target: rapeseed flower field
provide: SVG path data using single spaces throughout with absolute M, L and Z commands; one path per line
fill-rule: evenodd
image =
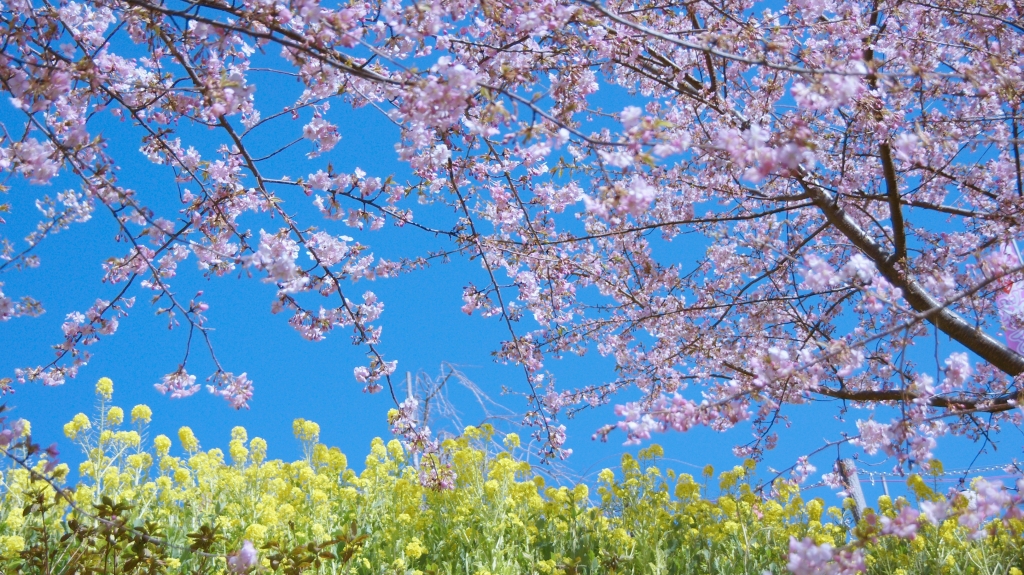
M 698 477 L 661 468 L 662 449 L 652 444 L 636 458 L 624 455 L 620 471 L 602 470 L 595 485 L 551 486 L 527 463 L 517 434 L 501 437 L 489 426 L 466 428 L 461 437 L 444 440 L 439 452 L 415 461 L 399 440 L 374 439 L 360 474 L 351 469 L 345 453 L 319 443 L 319 425 L 299 418 L 292 427 L 305 455 L 297 461 L 266 460 L 267 442 L 238 426 L 232 431 L 228 451 L 205 449 L 189 427 L 145 441 L 152 412 L 145 404 L 126 410 L 113 404 L 113 383 L 105 378 L 97 385 L 98 409 L 95 415 L 77 414 L 63 432 L 84 450 L 77 483 L 68 484 L 71 471 L 10 442 L 0 488 L 0 573 L 285 573 L 435 575 L 730 574 L 832 573 L 1020 575 L 1024 560 L 1020 498 L 998 485 L 979 479 L 968 492 L 950 498 L 931 489 L 925 477 L 911 476 L 909 498 L 881 498 L 854 523 L 849 505 L 827 506 L 821 498 L 804 499 L 798 486 L 782 480 L 758 491 L 753 462 L 716 474 L 709 467 Z M 434 489 L 420 480 L 422 466 L 448 465 L 455 481 L 450 489 Z

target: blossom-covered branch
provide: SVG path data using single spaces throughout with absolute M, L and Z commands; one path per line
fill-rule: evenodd
M 505 323 L 508 340 L 495 342 L 496 358 L 524 369 L 525 416 L 555 455 L 568 454 L 558 417 L 613 401 L 617 392 L 635 386 L 643 397 L 618 408 L 621 428 L 631 442 L 668 429 L 753 427 L 755 441 L 736 450 L 754 457 L 776 444 L 775 426 L 786 423 L 789 406 L 821 400 L 877 409 L 855 419 L 862 449 L 899 452 L 901 462 L 926 462 L 938 437 L 950 433 L 981 437 L 1005 424 L 1020 425 L 1024 283 L 1015 240 L 1024 227 L 1024 185 L 1020 152 L 1024 38 L 1019 7 L 996 1 L 944 3 L 711 0 L 668 6 L 644 1 L 484 0 L 321 2 L 315 0 L 164 3 L 150 0 L 15 1 L 0 8 L 0 85 L 17 112 L 2 117 L 0 164 L 5 189 L 74 182 L 75 190 L 39 199 L 43 220 L 23 243 L 0 232 L 0 271 L 31 274 L 37 245 L 68 225 L 111 217 L 124 250 L 107 262 L 105 281 L 147 293 L 160 314 L 202 336 L 217 367 L 209 388 L 238 408 L 252 398 L 253 383 L 220 367 L 209 339 L 203 301 L 180 297 L 176 267 L 191 258 L 209 279 L 248 269 L 276 287 L 270 310 L 291 313 L 290 326 L 314 342 L 343 327 L 368 354 L 352 375 L 368 391 L 382 390 L 395 370 L 379 322 L 385 303 L 365 289 L 360 303 L 346 296 L 356 281 L 397 276 L 452 256 L 479 260 L 482 270 L 464 281 L 462 311 Z M 79 348 L 113 332 L 124 308 L 103 300 L 87 313 L 69 316 L 61 351 L 72 363 L 37 367 L 29 378 L 60 384 L 88 359 Z M 395 128 L 395 159 L 404 164 L 337 168 L 361 113 L 383 113 Z M 605 382 L 564 390 L 547 369 L 552 357 L 592 352 L 615 359 Z M 422 253 L 393 262 L 370 251 L 391 224 L 432 242 Z M 160 168 L 140 192 L 117 171 L 133 136 L 147 160 Z M 13 320 L 43 310 L 29 293 L 16 301 L 0 292 L 0 319 Z M 182 361 L 157 387 L 180 397 L 200 389 Z M 931 368 L 913 350 L 936 349 L 939 334 L 952 340 Z M 4 221 L 28 218 L 3 204 Z

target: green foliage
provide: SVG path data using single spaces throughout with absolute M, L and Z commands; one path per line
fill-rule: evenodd
M 660 447 L 650 446 L 635 459 L 624 455 L 620 474 L 604 469 L 593 495 L 587 485 L 549 487 L 519 456 L 518 442 L 509 437 L 499 449 L 490 428 L 471 428 L 443 445 L 457 475 L 455 489 L 438 491 L 422 487 L 418 470 L 398 441 L 374 440 L 362 474 L 349 469 L 343 453 L 319 443 L 319 426 L 299 419 L 294 426 L 306 457 L 296 462 L 265 461 L 266 442 L 234 429 L 227 462 L 221 449 L 202 451 L 190 429 L 178 432 L 186 452 L 174 457 L 169 437 L 157 436 L 150 451 L 141 444 L 146 422 L 140 419 L 134 432 L 120 431 L 120 410 L 107 405 L 106 397 L 96 418 L 77 417 L 65 430 L 88 455 L 80 467 L 81 482 L 65 489 L 59 480 L 68 470 L 59 468 L 52 482 L 13 464 L 2 476 L 3 499 L 0 503 L 0 573 L 101 574 L 225 573 L 228 559 L 248 539 L 259 549 L 260 573 L 444 575 L 595 574 L 786 573 L 790 537 L 841 546 L 857 540 L 866 545 L 869 573 L 1020 574 L 1024 552 L 1021 520 L 993 521 L 976 541 L 953 517 L 936 526 L 922 521 L 916 538 L 908 540 L 882 534 L 877 527 L 882 517 L 892 518 L 911 501 L 883 499 L 854 530 L 846 526 L 841 508 L 826 508 L 821 499 L 803 500 L 797 487 L 779 481 L 769 499 L 755 493 L 752 463 L 718 474 L 717 497 L 709 497 L 710 468 L 700 480 L 659 468 Z M 923 481 L 912 482 L 914 497 L 922 500 L 936 497 Z

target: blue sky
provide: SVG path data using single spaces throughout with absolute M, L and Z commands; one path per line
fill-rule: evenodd
M 31 420 L 37 442 L 59 442 L 65 462 L 76 463 L 81 459 L 60 429 L 77 412 L 93 413 L 95 380 L 106 375 L 115 381 L 115 403 L 127 409 L 146 402 L 155 411 L 150 436 L 161 433 L 174 437 L 179 426 L 191 426 L 205 448 L 226 447 L 231 427 L 239 425 L 268 440 L 270 458 L 296 458 L 301 452 L 291 433 L 291 420 L 300 417 L 319 422 L 323 443 L 341 447 L 358 469 L 373 436 L 389 437 L 384 413 L 393 405 L 388 394 L 365 395 L 351 374 L 354 367 L 365 363 L 365 348 L 350 345 L 348 332 L 337 330 L 319 344 L 305 341 L 286 324 L 287 314 L 270 315 L 275 288 L 255 277 L 203 279 L 192 259 L 184 262 L 172 284 L 186 302 L 197 290 L 203 290 L 217 355 L 225 369 L 247 373 L 257 386 L 250 410 L 237 411 L 204 391 L 188 399 L 172 400 L 155 391 L 152 386 L 182 361 L 187 333 L 184 329 L 168 330 L 165 318 L 155 316 L 144 292 L 135 290 L 139 300 L 116 334 L 89 348 L 96 356 L 77 378 L 56 389 L 26 384 L 4 399 L 17 415 Z M 495 400 L 520 413 L 526 408 L 521 396 L 501 396 L 502 386 L 520 390 L 526 387 L 521 368 L 493 363 L 491 353 L 508 334 L 499 319 L 461 314 L 463 285 L 487 285 L 486 276 L 478 262 L 458 259 L 399 277 L 349 286 L 346 295 L 354 299 L 370 288 L 385 302 L 381 348 L 387 359 L 398 359 L 398 381 L 409 371 L 436 374 L 443 361 L 455 365 Z M 110 299 L 116 288 L 101 283 L 103 259 L 124 251 L 113 239 L 116 229 L 109 215 L 98 211 L 93 219 L 50 238 L 38 248 L 41 268 L 0 274 L 7 296 L 30 295 L 42 301 L 48 312 L 39 318 L 18 318 L 0 324 L 0 376 L 10 376 L 15 368 L 45 364 L 53 355 L 49 347 L 60 340 L 60 325 L 68 312 L 86 310 L 96 298 Z M 374 177 L 397 173 L 401 182 L 408 170 L 395 160 L 396 127 L 370 108 L 353 111 L 338 102 L 331 112 L 343 135 L 341 144 L 317 163 L 306 162 L 307 142 L 274 160 L 284 174 L 304 175 L 330 162 L 344 172 L 359 166 Z M 96 124 L 111 141 L 109 152 L 122 162 L 121 180 L 158 209 L 177 210 L 177 191 L 166 168 L 151 166 L 138 151 L 137 133 L 107 118 Z M 303 214 L 303 220 L 369 244 L 376 255 L 393 259 L 447 246 L 444 241 L 409 228 L 386 227 L 378 232 L 360 231 L 318 218 L 307 197 L 293 190 L 283 192 L 288 211 Z M 767 456 L 766 465 L 782 468 L 844 430 L 854 433 L 855 410 L 845 424 L 836 421 L 835 403 L 789 409 L 795 425 L 781 432 L 781 447 Z M 722 434 L 703 429 L 657 437 L 673 468 L 691 472 L 709 462 L 720 470 L 738 463 L 729 448 L 750 438 L 749 425 Z M 616 421 L 610 404 L 566 421 L 573 455 L 566 463 L 574 473 L 591 477 L 603 467 L 613 467 L 624 450 L 621 433 L 613 433 L 606 445 L 589 438 L 599 426 Z M 13 239 L 24 237 L 36 220 L 32 202 L 44 193 L 52 195 L 75 184 L 65 177 L 44 188 L 15 179 L 6 198 L 14 208 L 0 234 Z M 595 353 L 547 363 L 564 389 L 613 380 L 613 362 Z M 1023 437 L 1016 428 L 1005 431 L 999 451 L 980 457 L 976 465 L 1003 464 L 1020 455 Z M 967 466 L 979 446 L 963 440 L 948 440 L 937 453 L 951 469 Z M 268 110 L 286 101 L 290 85 L 257 84 L 257 106 Z M 473 424 L 481 415 L 469 393 L 453 391 L 452 400 L 465 414 L 462 421 Z M 201 347 L 194 348 L 188 370 L 202 379 L 214 370 Z M 417 221 L 451 220 L 444 208 L 414 206 Z M 605 107 L 614 112 L 632 102 L 627 95 L 606 90 Z M 278 131 L 264 128 L 255 147 L 272 150 Z M 18 119 L 7 101 L 0 102 L 0 121 L 12 127 Z M 202 129 L 186 130 L 193 143 L 216 147 Z M 671 247 L 683 254 L 704 248 L 683 238 Z M 832 450 L 812 460 L 823 473 L 837 454 Z M 278 222 L 264 220 L 251 225 L 275 230 Z M 636 398 L 636 393 L 624 393 L 616 403 Z M 289 162 L 299 160 L 304 166 L 289 170 Z

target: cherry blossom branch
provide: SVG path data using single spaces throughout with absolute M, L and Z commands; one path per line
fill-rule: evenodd
M 616 23 L 635 30 L 646 36 L 665 41 L 678 46 L 710 55 L 720 57 L 730 61 L 799 74 L 815 75 L 820 74 L 858 76 L 869 76 L 870 72 L 844 72 L 827 69 L 810 68 L 773 63 L 765 58 L 751 58 L 718 49 L 712 44 L 701 44 L 685 40 L 677 36 L 672 36 L 620 17 L 607 9 L 597 0 L 580 0 L 581 3 L 590 7 Z M 904 78 L 918 78 L 921 74 L 915 73 L 877 73 L 881 77 Z M 938 77 L 961 78 L 957 74 L 942 74 L 930 72 L 929 76 Z
M 917 282 L 896 269 L 891 255 L 884 252 L 837 203 L 833 195 L 800 177 L 799 182 L 811 196 L 815 204 L 835 227 L 848 238 L 863 253 L 868 256 L 890 283 L 902 289 L 905 298 L 916 311 L 928 314 L 925 318 L 939 329 L 969 349 L 1010 375 L 1017 375 L 1024 372 L 1024 358 L 990 336 L 973 328 L 955 313 L 936 300 Z

